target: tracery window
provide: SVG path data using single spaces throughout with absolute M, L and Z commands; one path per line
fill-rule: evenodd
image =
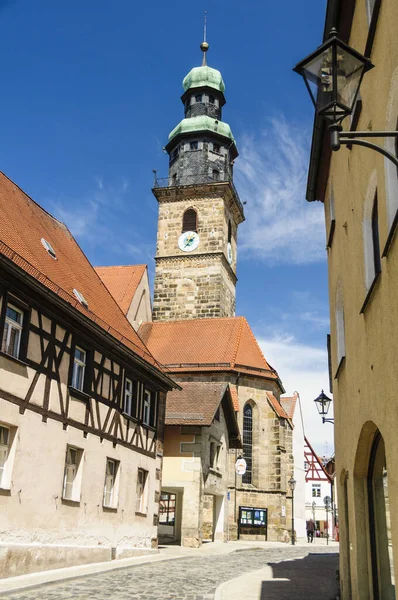
M 197 231 L 197 214 L 195 210 L 193 209 L 189 209 L 184 212 L 183 219 L 183 223 L 182 232 L 189 231 Z
M 247 403 L 244 408 L 243 415 L 243 456 L 246 462 L 247 466 L 245 474 L 242 477 L 242 483 L 252 483 L 252 454 L 253 432 L 253 414 L 252 407 Z

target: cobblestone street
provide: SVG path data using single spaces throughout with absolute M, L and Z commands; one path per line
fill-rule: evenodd
M 48 584 L 16 592 L 0 594 L 0 598 L 12 600 L 107 600 L 201 600 L 212 600 L 216 595 L 216 590 L 220 585 L 239 577 L 237 584 L 231 583 L 233 592 L 229 592 L 226 588 L 217 597 L 224 599 L 236 594 L 243 600 L 248 597 L 252 600 L 280 599 L 311 600 L 333 600 L 338 592 L 335 574 L 338 567 L 338 548 L 316 546 L 309 548 L 305 546 L 287 547 L 254 548 L 238 550 L 223 555 L 192 556 L 133 566 L 61 582 Z M 246 584 L 259 571 L 264 569 L 267 564 L 271 564 L 274 579 L 268 577 L 268 581 L 260 581 L 260 592 L 254 598 Z M 299 562 L 292 559 L 305 558 Z

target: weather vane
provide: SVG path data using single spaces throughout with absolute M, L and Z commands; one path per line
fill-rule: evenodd
M 206 40 L 207 30 L 207 12 L 205 9 L 204 14 L 204 37 L 203 41 L 200 46 L 201 49 L 203 53 L 202 66 L 206 66 L 207 64 L 206 57 L 206 53 L 209 47 L 209 46 Z

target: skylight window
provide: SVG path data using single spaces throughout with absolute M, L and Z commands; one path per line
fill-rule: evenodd
M 79 302 L 86 308 L 88 308 L 88 303 L 86 299 L 84 298 L 83 294 L 76 289 L 73 289 L 73 293 Z
M 54 259 L 56 259 L 56 254 L 53 248 L 49 242 L 43 238 L 41 238 L 41 242 L 43 246 L 51 257 Z

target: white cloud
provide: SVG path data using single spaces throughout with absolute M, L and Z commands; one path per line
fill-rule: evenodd
M 49 203 L 56 217 L 65 223 L 75 237 L 81 238 L 94 245 L 98 243 L 103 245 L 104 241 L 109 243 L 115 233 L 110 225 L 116 214 L 125 210 L 126 196 L 129 186 L 128 180 L 124 178 L 120 184 L 110 185 L 105 184 L 101 176 L 94 177 L 95 186 L 79 198 L 61 197 L 57 199 L 51 199 Z
M 241 234 L 239 244 L 242 257 L 255 257 L 271 263 L 282 263 L 305 264 L 325 260 L 325 238 L 323 208 L 320 203 L 308 203 L 305 198 L 309 151 L 308 142 L 310 136 L 308 131 L 287 122 L 283 119 L 271 119 L 269 129 L 257 135 L 246 135 L 240 143 L 240 156 L 236 163 L 235 179 L 241 199 L 247 202 L 246 216 L 248 220 L 241 227 Z
M 333 451 L 334 446 L 333 433 L 333 426 L 327 423 L 323 425 L 313 401 L 323 389 L 329 397 L 329 383 L 327 355 L 327 351 L 317 347 L 300 343 L 291 336 L 275 337 L 257 339 L 267 361 L 277 370 L 286 391 L 286 395 L 291 396 L 294 391 L 298 391 L 300 396 L 304 422 L 305 433 L 318 454 L 322 455 L 326 453 L 330 455 Z

